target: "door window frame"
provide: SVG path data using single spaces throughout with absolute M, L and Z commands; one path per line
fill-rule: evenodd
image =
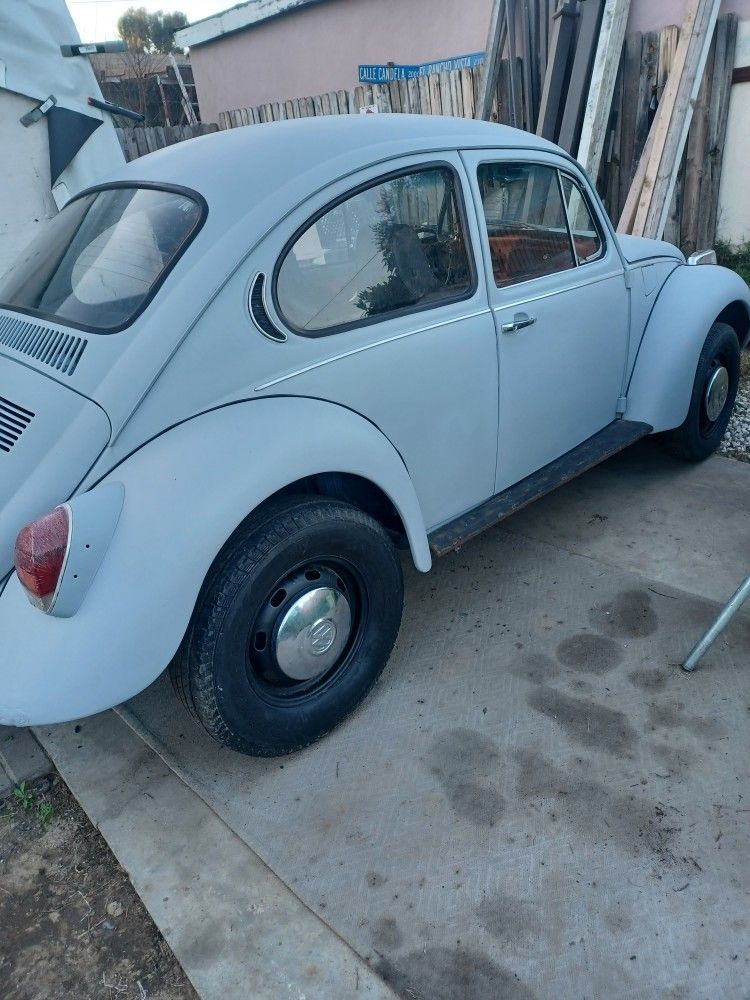
M 504 292 L 552 277 L 576 274 L 580 267 L 601 262 L 608 256 L 609 244 L 599 213 L 595 210 L 586 188 L 571 170 L 563 168 L 560 164 L 533 158 L 516 158 L 508 155 L 490 159 L 485 157 L 477 161 L 472 168 L 478 197 L 477 210 L 479 227 L 489 259 L 489 232 L 483 206 L 479 184 L 479 171 L 482 166 L 507 163 L 524 166 L 546 168 L 555 172 L 557 180 L 557 187 L 562 203 L 572 258 L 574 262 L 572 267 L 535 276 L 501 286 L 496 283 L 491 266 L 488 275 L 491 279 L 491 289 L 495 292 Z M 595 257 L 585 260 L 580 260 L 575 246 L 568 208 L 562 183 L 563 176 L 567 177 L 579 192 L 590 215 L 601 244 L 600 252 Z
M 273 268 L 271 283 L 271 298 L 274 310 L 284 326 L 297 335 L 312 339 L 330 336 L 373 325 L 377 323 L 426 311 L 470 299 L 476 294 L 479 284 L 476 250 L 472 243 L 471 232 L 462 177 L 454 164 L 445 160 L 429 160 L 411 164 L 380 174 L 374 178 L 364 181 L 328 202 L 298 226 L 279 252 Z M 452 177 L 458 217 L 463 231 L 468 262 L 470 282 L 466 290 L 454 295 L 447 295 L 439 300 L 407 306 L 320 330 L 308 330 L 296 327 L 285 315 L 278 300 L 277 287 L 278 276 L 285 259 L 298 239 L 330 211 L 361 193 L 403 176 L 430 171 L 435 169 L 448 170 Z

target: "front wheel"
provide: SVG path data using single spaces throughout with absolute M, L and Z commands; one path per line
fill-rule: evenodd
M 702 461 L 714 453 L 719 446 L 728 426 L 738 389 L 740 372 L 740 349 L 735 331 L 729 325 L 717 322 L 710 329 L 699 358 L 687 417 L 680 427 L 664 435 L 663 440 L 665 447 L 678 457 L 691 461 Z
M 351 712 L 372 687 L 386 663 L 398 632 L 402 613 L 403 585 L 400 560 L 386 532 L 375 520 L 353 506 L 334 500 L 301 496 L 270 503 L 250 517 L 221 551 L 203 586 L 191 623 L 172 667 L 172 678 L 183 702 L 215 740 L 240 752 L 264 757 L 285 754 L 301 748 L 324 735 Z

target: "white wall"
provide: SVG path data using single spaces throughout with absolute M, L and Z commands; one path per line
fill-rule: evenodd
M 40 102 L 0 89 L 0 149 L 12 151 L 12 155 L 4 157 L 2 183 L 0 187 L 0 276 L 12 265 L 19 249 L 28 243 L 42 224 L 58 212 L 50 187 L 49 156 L 46 123 L 42 121 L 25 129 L 18 120 Z
M 724 153 L 719 202 L 718 237 L 733 243 L 739 243 L 750 240 L 750 82 L 736 84 L 732 87 L 729 110 L 729 118 Z M 738 26 L 738 34 L 735 67 L 750 67 L 750 21 L 741 21 Z

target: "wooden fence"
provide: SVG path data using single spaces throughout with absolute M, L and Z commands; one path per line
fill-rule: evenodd
M 156 150 L 194 137 L 218 131 L 219 127 L 216 123 L 205 123 L 191 126 L 187 125 L 120 128 L 115 129 L 126 159 L 129 161 Z
M 688 253 L 714 242 L 722 160 L 737 29 L 736 14 L 719 18 L 677 181 L 665 237 Z M 654 32 L 632 34 L 626 38 L 617 79 L 605 151 L 597 185 L 611 218 L 617 221 L 635 173 L 676 49 L 680 29 L 673 26 Z M 359 113 L 362 108 L 374 105 L 381 112 L 409 113 L 474 117 L 481 67 L 477 67 L 330 93 L 221 112 L 218 126 L 223 129 L 293 118 Z M 520 60 L 512 94 L 507 60 L 501 61 L 491 119 L 527 129 Z

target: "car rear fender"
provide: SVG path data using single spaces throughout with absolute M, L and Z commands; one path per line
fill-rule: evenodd
M 658 432 L 678 427 L 687 416 L 698 359 L 710 327 L 728 307 L 734 306 L 733 315 L 744 317 L 744 329 L 737 330 L 741 346 L 746 344 L 750 323 L 750 289 L 736 273 L 717 265 L 682 266 L 676 268 L 665 282 L 648 321 L 636 358 L 627 393 L 626 419 L 648 423 Z
M 155 438 L 125 460 L 91 491 L 92 495 L 112 483 L 123 483 L 124 499 L 112 537 L 80 607 L 69 618 L 43 614 L 29 603 L 14 573 L 0 597 L 0 723 L 20 725 L 62 722 L 109 708 L 142 691 L 167 666 L 182 639 L 206 574 L 225 541 L 251 511 L 280 489 L 303 477 L 334 471 L 348 473 L 370 480 L 390 498 L 403 522 L 417 569 L 427 571 L 431 562 L 424 521 L 409 474 L 393 444 L 372 424 L 352 411 L 330 403 L 303 398 L 272 398 L 226 406 L 193 418 Z

